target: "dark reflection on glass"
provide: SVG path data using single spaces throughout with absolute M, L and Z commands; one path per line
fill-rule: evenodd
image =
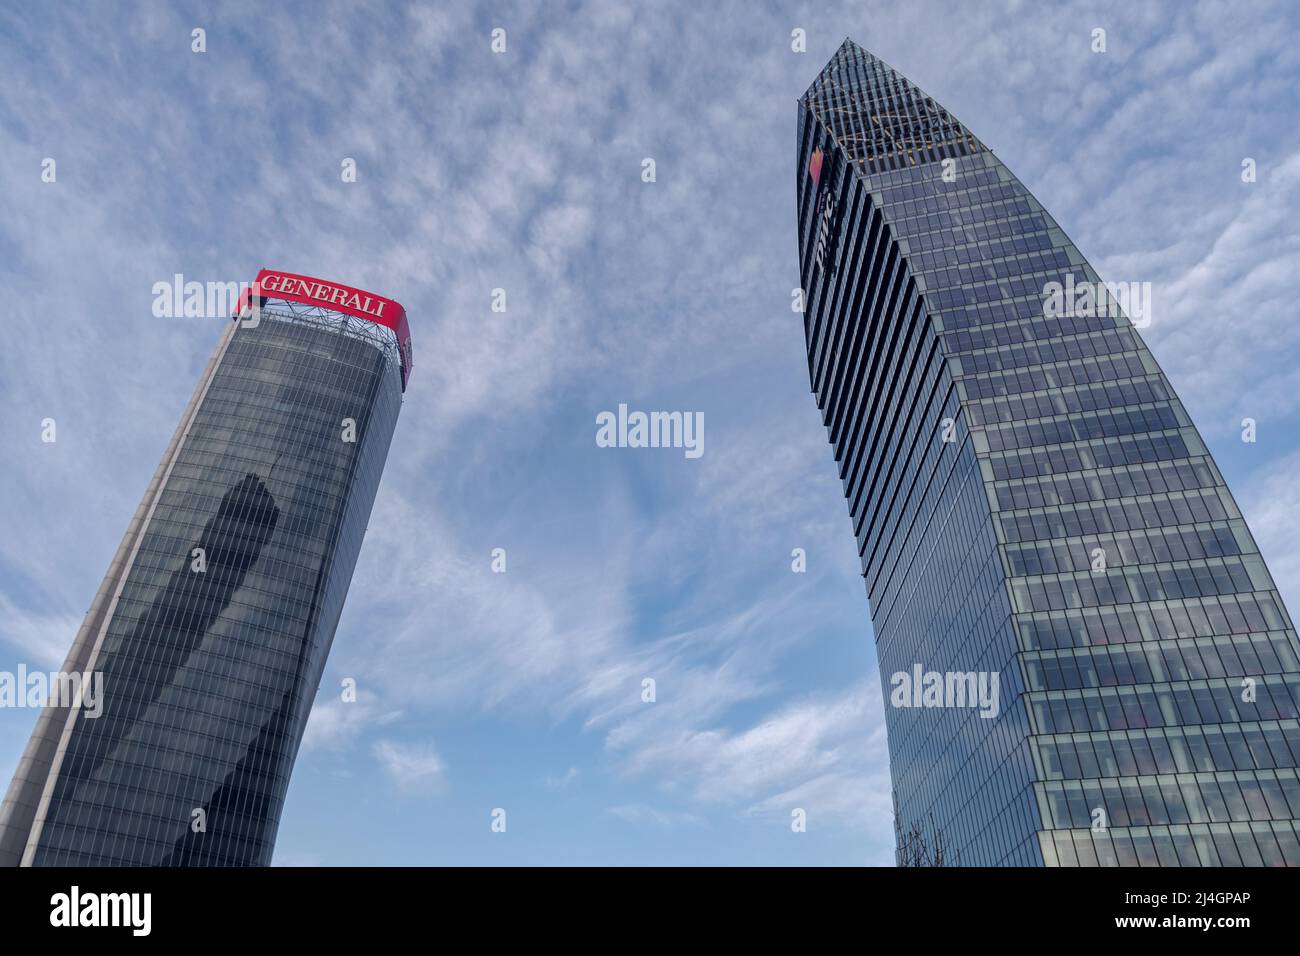
M 32 858 L 36 865 L 268 865 L 289 777 L 357 558 L 401 402 L 400 375 L 392 333 L 361 320 L 277 310 L 273 304 L 257 327 L 238 327 L 216 369 L 146 524 L 105 630 L 95 669 L 104 675 L 103 716 L 74 722 Z
M 111 757 L 119 740 L 128 734 L 143 711 L 158 700 L 178 669 L 184 666 L 214 620 L 224 611 L 276 526 L 280 513 L 263 482 L 251 473 L 224 494 L 218 512 L 209 520 L 182 562 L 143 620 L 123 639 L 107 650 L 102 671 L 107 702 L 104 716 L 84 723 L 84 745 L 68 758 L 56 795 L 65 793 L 70 783 L 94 773 L 103 761 Z M 192 562 L 202 560 L 201 569 Z

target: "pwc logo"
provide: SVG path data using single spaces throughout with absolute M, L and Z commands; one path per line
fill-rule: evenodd
M 828 278 L 833 274 L 835 258 L 835 244 L 838 231 L 839 197 L 831 195 L 834 177 L 827 172 L 827 185 L 822 189 L 821 184 L 826 157 L 822 149 L 818 146 L 809 158 L 808 172 L 817 195 L 815 216 L 817 235 L 814 260 L 822 274 Z

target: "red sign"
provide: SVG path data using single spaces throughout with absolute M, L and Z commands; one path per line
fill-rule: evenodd
M 814 184 L 814 189 L 818 188 L 823 162 L 823 152 L 819 146 L 813 153 L 810 158 L 808 169 L 809 174 Z
M 280 299 L 318 306 L 374 322 L 392 329 L 396 333 L 401 359 L 402 384 L 404 390 L 412 363 L 409 327 L 404 307 L 394 300 L 341 284 L 307 276 L 267 269 L 261 269 L 254 285 L 240 300 L 240 311 L 247 307 L 247 294 L 252 293 L 263 299 Z

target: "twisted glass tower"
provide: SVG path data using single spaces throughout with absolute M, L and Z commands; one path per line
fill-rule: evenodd
M 1300 668 L 1296 632 L 1243 518 L 1191 420 L 1123 309 L 1048 213 L 995 155 L 945 109 L 886 64 L 847 39 L 799 102 L 797 171 L 799 248 L 809 376 L 842 479 L 868 593 L 886 707 L 895 811 L 902 828 L 917 826 L 967 865 L 1075 865 L 1212 866 L 1300 864 Z
M 227 326 L 114 558 L 62 669 L 100 677 L 103 689 L 94 709 L 54 701 L 43 710 L 0 810 L 0 865 L 269 865 L 290 773 L 348 589 L 397 419 L 411 359 L 405 313 L 397 302 L 317 279 L 264 270 L 257 281 L 261 297 Z

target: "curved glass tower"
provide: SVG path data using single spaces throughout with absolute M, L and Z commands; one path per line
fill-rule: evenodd
M 1299 865 L 1300 668 L 1296 632 L 1243 518 L 1190 418 L 1116 299 L 1046 211 L 997 158 L 950 113 L 886 64 L 847 39 L 800 101 L 797 156 L 799 248 L 810 381 L 838 464 L 866 581 L 885 698 L 896 817 L 969 865 Z
M 244 310 L 225 330 L 79 631 L 63 670 L 99 676 L 103 691 L 95 709 L 48 705 L 43 711 L 0 811 L 0 865 L 269 865 L 290 773 L 348 589 L 397 419 L 411 356 L 405 314 L 398 303 L 325 281 L 264 270 L 259 277 L 260 309 Z

